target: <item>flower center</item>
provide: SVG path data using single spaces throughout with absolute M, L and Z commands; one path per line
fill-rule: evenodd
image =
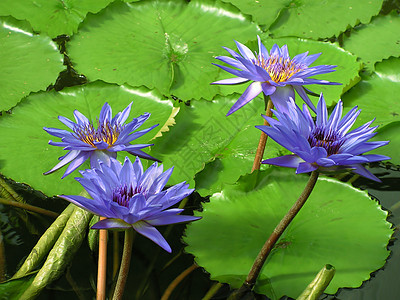
M 336 132 L 331 130 L 326 130 L 325 128 L 317 127 L 311 132 L 308 138 L 308 141 L 311 147 L 321 147 L 326 149 L 328 156 L 338 153 L 340 148 L 344 143 L 346 139 L 342 139 L 342 136 Z
M 132 187 L 132 185 L 129 186 L 125 185 L 117 188 L 113 191 L 112 200 L 122 206 L 129 207 L 129 202 L 132 197 L 136 194 L 140 193 L 141 191 L 139 186 L 135 188 Z
M 284 59 L 284 58 L 277 55 L 270 56 L 267 60 L 261 54 L 257 59 L 256 64 L 266 70 L 274 82 L 284 82 L 295 74 L 303 70 L 303 66 L 298 64 L 294 62 L 289 58 Z
M 99 142 L 103 141 L 107 143 L 111 147 L 116 141 L 122 129 L 122 127 L 118 125 L 111 125 L 109 121 L 107 121 L 102 124 L 98 124 L 97 130 L 91 123 L 84 125 L 80 126 L 76 125 L 73 131 L 74 131 L 75 137 L 84 142 L 96 148 L 95 142 Z

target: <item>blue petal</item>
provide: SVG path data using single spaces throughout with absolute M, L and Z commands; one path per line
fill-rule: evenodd
M 296 168 L 297 168 L 300 163 L 304 162 L 299 156 L 295 155 L 287 155 L 285 156 L 277 157 L 269 159 L 262 161 L 263 164 L 267 164 L 279 166 L 283 167 Z
M 137 131 L 129 135 L 126 138 L 122 139 L 124 140 L 120 139 L 114 144 L 124 143 L 125 144 L 130 142 L 142 136 L 150 131 L 156 127 L 159 126 L 159 123 L 148 128 L 143 130 Z
M 44 130 L 48 133 L 54 136 L 61 138 L 67 135 L 71 136 L 72 134 L 69 132 L 68 131 L 54 128 L 43 127 Z
M 73 160 L 67 168 L 65 172 L 61 178 L 63 179 L 74 171 L 80 166 L 88 159 L 91 154 L 91 152 L 85 152 L 81 151 L 77 157 Z
M 228 85 L 232 85 L 244 83 L 250 80 L 246 78 L 236 77 L 235 77 L 233 78 L 225 79 L 213 82 L 210 84 L 217 84 Z
M 281 87 L 277 87 L 275 92 L 271 95 L 270 96 L 271 100 L 278 111 L 282 112 L 283 113 L 288 113 L 287 104 L 288 101 L 289 103 L 289 98 L 294 98 L 295 96 L 294 90 L 293 87 L 288 85 L 288 86 Z
M 68 201 L 83 209 L 100 216 L 109 216 L 109 212 L 108 214 L 104 209 L 104 207 L 95 200 L 86 198 L 81 196 L 73 195 L 65 196 L 67 195 L 59 195 L 57 196 Z
M 261 85 L 263 93 L 264 93 L 264 95 L 268 96 L 272 94 L 276 91 L 276 87 L 269 84 L 270 83 L 265 82 L 264 81 Z
M 226 116 L 228 116 L 242 107 L 253 99 L 262 92 L 261 83 L 262 82 L 254 82 L 249 85 L 245 91 L 240 97 L 236 103 L 232 106 Z
M 155 219 L 150 220 L 146 220 L 147 223 L 154 226 L 166 225 L 178 223 L 195 221 L 196 220 L 201 219 L 201 217 L 197 217 L 184 215 L 174 215 L 172 216 L 161 216 Z
M 100 112 L 99 119 L 99 123 L 102 124 L 108 121 L 109 122 L 111 122 L 112 116 L 112 111 L 110 105 L 106 102 L 105 102 Z
M 307 66 L 311 65 L 322 53 L 316 53 L 318 54 L 314 54 L 302 59 L 301 63 Z
M 81 152 L 82 151 L 76 150 L 71 150 L 59 163 L 50 170 L 44 173 L 44 175 L 48 175 L 48 174 L 52 173 L 57 170 L 64 166 L 76 158 Z
M 244 45 L 237 41 L 235 41 L 237 47 L 241 55 L 246 59 L 250 61 L 255 61 L 256 59 L 254 55 L 250 49 Z
M 110 166 L 111 162 L 110 163 L 110 158 L 116 158 L 117 154 L 112 152 L 106 151 L 97 150 L 93 151 L 90 158 L 90 162 L 91 168 L 98 168 L 99 166 L 99 161 L 103 162 L 107 165 Z
M 85 125 L 90 123 L 88 119 L 81 113 L 77 110 L 74 111 L 74 116 L 76 120 L 77 124 L 81 125 Z
M 261 55 L 266 61 L 269 57 L 269 53 L 268 51 L 261 41 L 260 37 L 257 35 L 259 50 L 259 55 Z
M 230 58 L 232 57 L 224 56 L 217 56 L 215 58 L 223 62 L 241 70 L 243 70 L 245 68 L 241 62 L 236 59 Z
M 307 163 L 309 162 L 303 162 L 305 163 L 300 163 L 296 171 L 296 174 L 305 173 L 311 172 L 318 169 L 318 166 L 313 164 Z
M 300 86 L 294 86 L 294 88 L 297 92 L 299 95 L 308 106 L 309 107 L 310 107 L 313 112 L 316 112 L 316 109 L 314 105 L 311 101 L 308 96 L 304 90 L 304 88 Z
M 119 113 L 112 119 L 111 124 L 114 125 L 118 124 L 121 126 L 127 119 L 129 115 L 131 110 L 132 102 L 120 113 Z
M 352 172 L 353 172 L 364 177 L 372 180 L 377 182 L 381 182 L 382 181 L 370 172 L 363 166 L 361 164 L 358 164 L 349 166 L 353 168 Z
M 148 238 L 154 242 L 162 248 L 168 252 L 171 253 L 172 251 L 169 245 L 163 236 L 159 233 L 157 229 L 150 225 L 145 222 L 138 222 L 132 225 L 132 227 L 140 234 Z
M 324 126 L 327 124 L 327 120 L 328 114 L 326 104 L 322 93 L 321 92 L 317 108 L 316 126 Z
M 119 229 L 126 230 L 132 228 L 132 226 L 124 221 L 119 219 L 107 218 L 108 219 L 101 220 L 93 225 L 91 228 L 92 229 Z
M 75 128 L 76 124 L 76 123 L 73 122 L 69 119 L 65 117 L 61 116 L 58 117 L 58 118 L 62 123 L 68 127 L 73 130 Z
M 140 150 L 128 150 L 129 146 L 124 150 L 131 154 L 139 157 L 142 158 L 159 162 L 162 162 L 159 159 L 155 158 L 148 154 Z

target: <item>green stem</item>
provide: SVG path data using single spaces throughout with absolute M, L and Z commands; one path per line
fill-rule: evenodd
M 332 279 L 333 279 L 335 273 L 335 269 L 332 265 L 326 264 L 320 271 L 314 279 L 307 287 L 304 291 L 297 299 L 298 300 L 318 300 L 319 298 L 328 286 Z
M 223 285 L 222 283 L 218 282 L 216 282 L 209 290 L 206 294 L 202 299 L 203 300 L 210 300 L 218 291 Z
M 125 235 L 123 252 L 120 269 L 113 297 L 112 299 L 114 300 L 118 300 L 122 299 L 123 294 L 128 275 L 129 270 L 132 251 L 133 239 L 134 235 L 132 234 L 134 233 L 132 228 L 130 229 L 125 230 Z
M 194 264 L 189 267 L 186 269 L 172 281 L 165 291 L 161 298 L 161 300 L 168 300 L 173 291 L 180 282 L 193 271 L 197 268 L 198 268 L 198 265 L 194 263 Z
M 302 193 L 298 199 L 288 212 L 276 227 L 273 232 L 263 246 L 254 262 L 254 263 L 245 281 L 241 287 L 228 298 L 231 299 L 238 299 L 247 292 L 251 290 L 254 286 L 261 270 L 268 256 L 272 250 L 274 246 L 285 230 L 303 206 L 311 193 L 317 181 L 319 175 L 318 171 L 313 171 Z
M 266 144 L 268 136 L 263 132 L 261 132 L 261 134 L 254 161 L 252 169 L 252 172 L 260 169 L 261 163 L 265 149 Z M 264 100 L 266 104 L 266 116 L 271 117 L 272 117 L 272 113 L 271 108 L 272 110 L 274 106 L 271 100 L 267 98 L 269 97 L 264 95 Z M 265 119 L 264 121 L 264 125 L 268 126 L 270 125 Z
M 52 211 L 48 210 L 35 206 L 20 202 L 15 201 L 13 200 L 9 200 L 2 198 L 0 198 L 0 203 L 3 204 L 8 205 L 19 208 L 27 210 L 45 215 L 53 218 L 57 218 L 59 215 L 59 214 Z

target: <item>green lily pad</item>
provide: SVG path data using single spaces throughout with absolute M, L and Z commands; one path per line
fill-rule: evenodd
M 41 90 L 45 90 L 49 85 L 55 81 L 60 71 L 64 69 L 63 64 L 63 57 L 59 52 L 56 45 L 49 37 L 33 34 L 31 29 L 27 26 L 26 22 L 21 22 L 9 17 L 0 17 L 0 57 L 2 57 L 0 64 L 0 73 L 3 74 L 0 83 L 0 111 L 9 109 L 16 105 L 20 100 L 31 92 L 35 92 Z
M 227 2 L 231 3 L 240 9 L 242 13 L 248 14 L 252 16 L 254 21 L 261 25 L 267 25 L 268 28 L 278 17 L 281 10 L 290 5 L 291 0 L 278 1 L 272 0 L 255 1 L 239 0 L 222 0 L 223 2 Z
M 324 265 L 330 264 L 336 267 L 336 274 L 326 291 L 330 294 L 335 293 L 339 287 L 359 287 L 364 280 L 369 279 L 370 273 L 382 267 L 389 253 L 386 247 L 393 232 L 391 224 L 386 221 L 387 212 L 382 210 L 377 201 L 371 200 L 367 192 L 358 190 L 345 183 L 322 177 L 318 181 L 313 192 L 305 205 L 289 226 L 278 242 L 268 258 L 255 287 L 256 292 L 265 294 L 272 299 L 278 299 L 284 295 L 296 298 Z M 243 283 L 259 251 L 272 231 L 296 200 L 306 185 L 307 176 L 295 175 L 293 170 L 283 170 L 271 168 L 267 171 L 244 177 L 238 185 L 227 186 L 219 193 L 214 194 L 204 206 L 204 210 L 194 214 L 203 217 L 200 221 L 188 225 L 184 239 L 188 246 L 184 249 L 195 256 L 195 262 L 209 272 L 212 280 L 229 283 L 232 287 L 237 288 Z M 261 180 L 256 182 L 257 175 Z
M 364 25 L 351 32 L 351 36 L 347 39 L 344 40 L 343 48 L 359 56 L 366 65 L 366 67 L 369 71 L 373 71 L 375 63 L 393 56 L 397 57 L 400 56 L 400 16 L 395 11 L 394 13 L 384 16 L 378 16 L 371 21 L 368 25 Z M 366 46 L 371 44 L 371 47 Z
M 53 38 L 59 35 L 64 34 L 71 35 L 76 32 L 79 25 L 84 19 L 88 13 L 96 13 L 105 7 L 114 0 L 64 0 L 60 1 L 56 0 L 20 0 L 16 1 L 12 0 L 2 0 L 0 3 L 0 15 L 4 16 L 11 15 L 16 18 L 22 20 L 28 20 L 35 31 L 46 33 Z
M 31 273 L 31 275 L 16 279 L 9 280 L 0 284 L 0 299 L 16 300 L 20 298 L 26 289 L 29 288 L 35 277 Z
M 203 195 L 209 195 L 216 190 L 220 190 L 223 183 L 234 183 L 240 176 L 250 172 L 261 133 L 254 125 L 263 125 L 263 120 L 260 115 L 264 112 L 264 102 L 258 97 L 233 114 L 228 117 L 225 116 L 229 109 L 240 96 L 235 94 L 227 97 L 218 96 L 212 102 L 206 101 L 193 101 L 190 107 L 183 105 L 176 119 L 176 123 L 171 130 L 163 135 L 152 148 L 150 154 L 162 160 L 167 167 L 175 166 L 175 170 L 169 182 L 171 185 L 187 180 L 193 187 L 193 179 L 195 174 L 204 169 L 206 163 L 214 163 L 205 173 L 196 178 L 196 189 Z M 264 158 L 274 157 L 281 154 L 282 148 L 273 141 L 269 140 Z
M 120 84 L 127 83 L 133 86 L 145 85 L 150 88 L 156 88 L 164 94 L 172 94 L 184 100 L 201 98 L 210 99 L 218 92 L 218 88 L 209 85 L 217 78 L 219 72 L 218 68 L 210 64 L 214 61 L 214 56 L 225 53 L 221 46 L 234 47 L 233 39 L 244 41 L 255 38 L 260 31 L 257 26 L 244 16 L 234 7 L 214 1 L 193 1 L 189 2 L 176 1 L 144 1 L 128 4 L 119 2 L 112 4 L 97 15 L 88 16 L 82 25 L 78 34 L 72 37 L 71 41 L 68 45 L 68 52 L 76 68 L 91 80 L 99 79 Z
M 125 108 L 129 103 L 133 102 L 129 120 L 146 112 L 151 112 L 151 117 L 143 124 L 143 129 L 158 123 L 160 129 L 168 121 L 173 109 L 171 101 L 164 101 L 162 96 L 145 88 L 132 88 L 128 86 L 119 86 L 97 82 L 86 85 L 67 88 L 58 93 L 54 91 L 39 93 L 29 96 L 16 107 L 11 115 L 5 115 L 0 118 L 0 170 L 2 174 L 17 181 L 26 183 L 50 196 L 57 194 L 78 194 L 82 189 L 81 185 L 72 178 L 80 176 L 77 171 L 61 180 L 61 176 L 65 171 L 65 167 L 52 174 L 45 176 L 41 173 L 48 171 L 58 162 L 57 158 L 67 153 L 60 147 L 48 145 L 50 139 L 58 140 L 44 131 L 42 127 L 49 127 L 67 129 L 57 118 L 61 115 L 74 121 L 73 112 L 76 109 L 95 122 L 104 103 L 108 102 L 112 108 L 114 115 Z M 148 143 L 157 133 L 157 128 L 132 143 Z M 124 152 L 119 157 L 132 156 Z M 89 167 L 88 162 L 79 168 Z
M 364 24 L 369 23 L 372 17 L 378 14 L 382 6 L 383 0 L 366 1 L 362 0 L 350 0 L 344 1 L 330 0 L 326 0 L 322 2 L 318 0 L 309 0 L 307 1 L 293 1 L 282 10 L 278 19 L 269 29 L 276 37 L 293 36 L 316 39 L 321 38 L 327 38 L 338 35 L 346 30 L 349 26 L 353 27 L 360 22 Z M 286 5 L 283 2 L 282 6 Z
M 382 127 L 394 122 L 400 121 L 400 103 L 399 99 L 400 91 L 400 77 L 399 73 L 400 67 L 400 58 L 391 58 L 380 63 L 376 64 L 376 72 L 370 76 L 366 77 L 346 94 L 344 94 L 342 99 L 347 109 L 352 108 L 357 104 L 362 111 L 358 118 L 354 126 L 359 126 L 375 118 L 377 120 L 372 124 Z

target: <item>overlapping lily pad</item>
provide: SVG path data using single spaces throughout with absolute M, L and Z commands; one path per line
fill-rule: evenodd
M 65 0 L 61 1 L 55 0 L 20 0 L 16 1 L 12 0 L 2 0 L 0 3 L 0 15 L 3 16 L 11 15 L 16 18 L 22 20 L 28 20 L 35 31 L 46 33 L 53 38 L 59 35 L 64 34 L 71 35 L 76 32 L 79 25 L 86 16 L 88 12 L 96 13 L 105 7 L 114 0 Z
M 196 173 L 202 170 L 206 163 L 213 162 L 196 180 L 196 189 L 204 195 L 210 195 L 212 191 L 219 190 L 223 183 L 233 183 L 242 175 L 250 172 L 253 162 L 261 131 L 255 128 L 255 125 L 263 125 L 263 120 L 260 115 L 264 110 L 263 100 L 257 98 L 229 117 L 225 116 L 228 110 L 238 98 L 237 93 L 227 97 L 217 97 L 212 102 L 206 101 L 193 101 L 190 107 L 183 105 L 176 119 L 176 125 L 168 132 L 163 135 L 152 148 L 151 154 L 161 159 L 167 167 L 174 166 L 175 170 L 169 182 L 173 184 L 187 180 L 193 187 L 193 179 Z M 265 157 L 272 157 L 278 155 L 283 149 L 271 140 L 267 146 Z
M 289 5 L 282 1 L 283 8 L 278 19 L 269 29 L 276 37 L 293 36 L 316 39 L 336 36 L 345 31 L 349 26 L 353 27 L 360 22 L 364 24 L 369 22 L 372 16 L 378 15 L 382 5 L 383 0 L 366 1 L 362 0 L 350 0 L 344 1 L 330 0 L 326 0 L 322 2 L 318 0 L 309 0 L 307 1 L 291 1 Z
M 393 13 L 386 16 L 379 16 L 373 19 L 371 23 L 362 26 L 351 32 L 351 36 L 344 41 L 343 47 L 347 50 L 359 56 L 366 65 L 366 67 L 369 71 L 373 71 L 375 63 L 393 56 L 397 57 L 400 56 L 400 15 L 396 12 Z
M 104 103 L 108 102 L 111 106 L 114 114 L 123 109 L 131 102 L 133 103 L 129 120 L 146 112 L 151 112 L 151 117 L 143 124 L 143 129 L 158 123 L 160 128 L 168 121 L 173 108 L 169 100 L 163 100 L 162 96 L 145 88 L 131 88 L 127 86 L 119 86 L 107 84 L 100 82 L 95 82 L 90 85 L 67 88 L 60 92 L 55 91 L 39 93 L 30 96 L 14 109 L 12 115 L 5 115 L 0 118 L 0 172 L 6 176 L 20 182 L 26 183 L 50 196 L 57 194 L 71 194 L 78 193 L 83 189 L 73 178 L 80 175 L 77 171 L 61 180 L 65 168 L 46 176 L 41 174 L 52 168 L 58 162 L 57 158 L 67 153 L 62 148 L 48 145 L 48 141 L 53 138 L 41 128 L 48 127 L 67 129 L 58 119 L 59 114 L 73 120 L 73 112 L 75 108 L 95 122 Z M 134 143 L 145 143 L 152 139 L 157 133 L 157 128 L 138 139 Z M 118 157 L 131 156 L 125 152 Z M 80 168 L 88 167 L 88 163 Z
M 274 1 L 274 0 L 253 1 L 239 0 L 222 0 L 223 2 L 227 2 L 231 3 L 239 8 L 243 13 L 248 14 L 252 16 L 254 21 L 261 25 L 266 25 L 268 28 L 278 17 L 280 12 L 291 4 L 291 0 Z
M 0 111 L 9 109 L 16 105 L 20 100 L 31 92 L 35 92 L 41 90 L 45 90 L 50 84 L 55 82 L 59 72 L 63 69 L 63 60 L 55 44 L 49 37 L 33 34 L 27 23 L 19 21 L 9 17 L 2 17 L 0 20 L 0 72 L 2 75 L 0 82 Z
M 222 4 L 217 1 L 192 1 L 188 3 L 182 0 L 176 1 L 142 1 L 129 4 L 119 2 L 112 4 L 97 15 L 89 16 L 82 25 L 79 33 L 72 38 L 68 51 L 73 62 L 78 70 L 88 76 L 90 80 L 100 79 L 110 82 L 121 84 L 126 82 L 134 86 L 144 85 L 150 88 L 156 88 L 164 94 L 172 94 L 184 100 L 204 98 L 211 99 L 218 91 L 218 87 L 209 86 L 211 82 L 215 80 L 219 72 L 218 68 L 210 64 L 214 61 L 213 56 L 223 53 L 222 46 L 234 46 L 233 38 L 244 42 L 256 38 L 256 34 L 260 32 L 258 27 L 231 5 Z
M 392 58 L 376 64 L 376 72 L 370 76 L 366 77 L 352 89 L 342 97 L 345 104 L 348 108 L 358 105 L 362 110 L 362 112 L 358 118 L 355 126 L 359 126 L 375 118 L 376 118 L 374 125 L 385 126 L 391 123 L 400 121 L 400 77 L 399 73 L 400 67 L 400 58 Z
M 296 298 L 325 264 L 332 264 L 336 269 L 336 274 L 326 291 L 331 294 L 336 292 L 339 287 L 357 287 L 370 277 L 370 273 L 382 267 L 389 254 L 386 246 L 393 232 L 391 224 L 386 221 L 387 213 L 381 209 L 377 202 L 370 199 L 366 192 L 355 189 L 349 185 L 327 178 L 320 178 L 313 192 L 307 202 L 278 242 L 268 259 L 262 271 L 255 288 L 257 292 L 265 294 L 272 299 L 278 299 L 284 295 Z M 245 278 L 259 250 L 280 220 L 299 196 L 307 181 L 307 176 L 295 175 L 293 170 L 285 171 L 270 167 L 269 171 L 244 177 L 238 185 L 225 187 L 221 192 L 213 195 L 208 203 L 204 204 L 204 211 L 196 214 L 203 217 L 200 221 L 188 225 L 184 239 L 187 244 L 186 251 L 193 254 L 197 263 L 210 273 L 211 279 L 229 283 L 233 287 L 239 287 Z

